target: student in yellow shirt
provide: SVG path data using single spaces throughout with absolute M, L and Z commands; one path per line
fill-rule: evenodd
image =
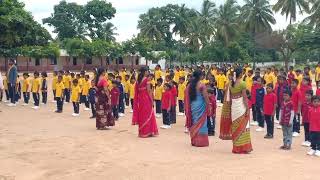
M 82 88 L 79 89 L 81 89 L 80 104 L 83 103 L 85 104 L 85 109 L 83 110 L 88 111 L 90 110 L 89 105 L 88 97 L 89 91 L 91 84 L 91 82 L 89 80 L 89 75 L 85 75 L 83 80 L 82 81 Z M 78 82 L 79 88 L 80 86 Z
M 40 93 L 39 95 L 40 91 L 40 87 L 41 81 L 39 77 L 39 72 L 35 71 L 34 73 L 34 77 L 32 81 L 32 89 L 31 89 L 33 97 L 34 102 L 34 106 L 33 109 L 39 109 Z
M 159 66 L 158 64 L 155 68 L 155 73 L 154 71 L 155 77 L 156 82 L 158 79 L 162 78 L 162 73 L 160 64 Z
M 302 71 L 298 69 L 299 70 L 294 71 L 296 72 L 296 78 L 298 81 L 298 88 L 300 88 L 303 78 L 303 76 Z
M 63 76 L 59 75 L 58 78 L 58 80 L 56 86 L 56 94 L 57 110 L 54 112 L 58 113 L 62 113 L 63 109 L 63 100 L 65 87 L 64 86 L 63 80 Z
M 246 78 L 244 80 L 246 84 L 246 89 L 251 92 L 251 90 L 253 83 L 253 70 L 249 70 L 247 74 L 244 78 Z
M 29 74 L 27 73 L 23 73 L 22 89 L 21 89 L 23 94 L 24 102 L 23 106 L 24 104 L 24 106 L 28 105 L 30 98 L 30 82 L 28 78 L 29 78 Z
M 218 71 L 218 75 L 216 77 L 217 87 L 218 95 L 217 100 L 221 100 L 220 101 L 222 104 L 224 100 L 224 91 L 225 85 L 227 81 L 227 78 L 225 74 L 224 74 L 222 69 L 219 69 Z
M 80 106 L 79 103 L 81 91 L 81 88 L 80 87 L 77 79 L 75 79 L 72 81 L 71 94 L 71 101 L 73 105 L 74 113 L 73 112 L 72 116 L 79 116 L 79 110 Z
M 126 69 L 123 67 L 120 72 L 119 75 L 120 76 L 122 81 L 120 82 L 123 83 L 125 82 L 125 77 L 127 74 Z
M 184 106 L 185 90 L 186 88 L 185 77 L 180 77 L 178 87 L 178 99 L 179 111 L 178 115 L 180 116 L 184 116 Z
M 128 106 L 129 106 L 129 92 L 130 82 L 129 78 L 130 80 L 130 75 L 126 75 L 125 78 L 124 85 L 123 83 L 124 89 L 125 101 L 125 105 Z
M 57 102 L 55 100 L 56 86 L 58 77 L 58 73 L 59 72 L 55 71 L 53 73 L 52 83 L 51 88 L 52 86 L 53 96 L 54 100 L 51 102 Z
M 41 88 L 40 86 L 41 90 L 42 100 L 42 104 L 46 104 L 47 102 L 47 89 L 48 91 L 47 82 L 47 74 L 46 72 L 42 72 L 41 75 L 42 79 L 41 80 Z
M 155 88 L 155 92 L 154 97 L 156 109 L 156 117 L 160 118 L 162 113 L 161 104 L 162 94 L 164 89 L 163 88 L 163 80 L 164 79 L 161 78 L 157 79 L 157 82 Z
M 315 79 L 317 86 L 319 84 L 320 80 L 320 62 L 319 62 L 315 70 Z
M 179 72 L 179 76 L 180 78 L 183 77 L 185 78 L 186 75 L 185 71 L 183 67 L 181 67 Z M 179 80 L 180 82 L 180 79 Z
M 271 72 L 271 68 L 267 68 L 266 73 L 265 71 L 264 79 L 266 83 L 267 84 L 268 84 L 272 83 L 273 85 L 274 80 L 274 76 Z
M 180 72 L 179 73 L 180 70 L 179 66 L 177 66 L 175 72 L 174 71 L 174 76 L 173 80 L 177 83 L 179 82 Z
M 134 98 L 135 88 L 135 82 L 136 82 L 135 78 L 131 78 L 130 82 L 129 93 L 129 94 L 131 105 L 132 110 L 129 112 L 133 113 Z
M 64 90 L 65 102 L 68 103 L 70 102 L 70 93 L 71 83 L 71 79 L 70 72 L 68 71 L 66 71 L 63 77 Z

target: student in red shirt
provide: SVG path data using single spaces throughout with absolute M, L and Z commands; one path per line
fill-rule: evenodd
M 300 94 L 301 94 L 300 98 L 301 106 L 305 101 L 305 96 L 307 91 L 312 90 L 311 81 L 309 77 L 304 77 L 300 86 Z
M 313 95 L 313 91 L 311 90 L 309 90 L 305 92 L 305 100 L 302 104 L 301 108 L 302 122 L 304 126 L 305 140 L 302 144 L 302 146 L 304 146 L 309 147 L 311 144 L 310 140 L 309 125 L 309 112 L 312 105 L 311 99 Z
M 290 90 L 286 90 L 283 92 L 283 96 L 284 100 L 280 110 L 280 125 L 282 126 L 283 136 L 283 145 L 279 148 L 285 150 L 290 150 L 291 148 L 292 140 L 292 136 L 294 113 L 294 108 L 291 99 L 291 94 Z
M 263 106 L 264 118 L 266 122 L 267 128 L 267 133 L 265 137 L 263 138 L 269 139 L 273 138 L 274 130 L 274 115 L 276 110 L 277 104 L 277 98 L 274 92 L 273 91 L 273 85 L 272 83 L 268 83 L 266 89 L 267 93 L 264 97 L 263 102 Z
M 293 122 L 293 137 L 298 137 L 300 134 L 300 121 L 301 103 L 301 93 L 299 89 L 298 90 L 298 85 L 299 83 L 297 79 L 293 79 L 291 83 L 291 89 L 292 95 L 291 99 L 293 106 L 294 112 L 295 114 Z
M 286 78 L 285 76 L 279 75 L 277 78 L 277 82 L 275 87 L 274 90 L 275 93 L 277 97 L 277 101 L 276 116 L 276 121 L 274 121 L 278 124 L 279 124 L 279 120 L 280 120 L 279 114 L 282 102 L 283 102 L 283 92 L 284 90 L 289 88 L 287 83 Z
M 119 117 L 118 110 L 119 101 L 120 91 L 118 87 L 118 82 L 114 80 L 113 79 L 112 84 L 113 87 L 110 92 L 111 100 L 111 105 L 113 113 L 113 117 L 116 119 L 114 120 L 118 120 Z
M 163 126 L 160 127 L 163 129 L 167 129 L 171 128 L 170 113 L 172 105 L 172 101 L 171 86 L 169 83 L 165 83 L 164 86 L 164 90 L 165 90 L 162 95 L 161 104 L 162 113 L 163 117 Z
M 172 80 L 171 80 L 170 84 L 171 88 L 171 104 L 170 117 L 171 124 L 175 124 L 176 122 L 176 110 L 177 94 L 178 96 L 177 89 L 177 83 Z
M 257 76 L 256 76 L 252 79 L 254 80 L 253 85 L 251 88 L 251 98 L 252 112 L 253 122 L 250 124 L 253 125 L 257 126 L 258 124 L 256 117 L 256 105 L 255 107 L 256 101 L 256 91 L 259 87 L 260 86 L 257 82 L 258 77 L 260 78 L 260 76 L 261 75 Z M 260 74 L 260 71 L 259 73 Z
M 320 96 L 320 82 L 318 82 L 317 85 L 316 96 Z
M 210 136 L 214 136 L 215 134 L 215 126 L 216 110 L 217 106 L 216 102 L 216 98 L 215 94 L 214 89 L 208 88 L 207 90 L 209 98 L 209 108 L 212 110 L 208 111 L 211 113 L 209 114 L 208 112 L 207 118 L 208 134 Z
M 315 95 L 312 99 L 313 106 L 311 108 L 309 112 L 310 128 L 311 146 L 312 149 L 308 152 L 308 155 L 315 155 L 319 157 L 320 157 L 320 118 L 320 97 L 316 96 Z

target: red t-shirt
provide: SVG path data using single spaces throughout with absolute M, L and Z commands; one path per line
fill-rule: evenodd
M 110 92 L 111 98 L 111 105 L 112 105 L 114 106 L 119 104 L 119 98 L 120 92 L 118 87 L 113 87 Z
M 168 91 L 163 92 L 161 102 L 161 106 L 162 110 L 167 110 L 171 108 L 171 101 L 172 97 L 171 90 L 166 90 Z
M 320 107 L 311 107 L 310 111 L 309 112 L 309 117 L 310 123 L 309 127 L 310 132 L 320 132 Z
M 298 109 L 299 103 L 301 99 L 301 95 L 300 90 L 296 88 L 297 89 L 292 89 L 292 95 L 291 99 L 293 107 L 294 112 L 297 113 L 298 111 Z
M 320 89 L 317 89 L 316 92 L 316 96 L 320 96 Z
M 170 91 L 171 91 L 171 98 L 172 106 L 176 106 L 177 91 L 176 87 L 174 86 L 173 86 Z
M 273 93 L 266 94 L 264 97 L 263 102 L 263 110 L 265 115 L 273 115 L 274 109 L 277 103 L 277 98 L 275 94 L 276 93 L 271 92 Z
M 257 84 L 253 84 L 252 88 L 251 89 L 251 102 L 253 106 L 256 102 L 256 90 L 261 86 Z
M 312 106 L 313 105 L 309 102 L 306 102 L 306 101 L 302 104 L 301 108 L 302 122 L 305 123 L 309 123 L 309 112 Z
M 216 99 L 215 95 L 209 95 L 209 101 L 211 110 L 211 114 L 208 114 L 208 116 L 211 116 L 209 117 L 214 116 L 216 115 L 216 110 L 217 106 L 216 103 Z
M 300 95 L 301 93 L 300 98 L 300 100 L 301 104 L 305 102 L 305 95 L 307 91 L 312 90 L 312 87 L 309 85 L 305 85 L 301 84 L 301 86 L 299 90 L 300 90 Z

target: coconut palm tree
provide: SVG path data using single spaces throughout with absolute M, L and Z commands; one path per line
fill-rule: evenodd
M 310 2 L 312 5 L 311 9 L 310 10 L 310 16 L 307 17 L 304 21 L 308 23 L 308 24 L 312 26 L 317 26 L 315 27 L 320 28 L 320 0 L 310 0 Z
M 102 39 L 106 41 L 114 41 L 116 40 L 115 36 L 119 35 L 118 34 L 114 32 L 118 29 L 111 23 L 109 22 L 102 25 L 102 37 L 99 39 Z
M 305 11 L 307 14 L 309 11 L 309 2 L 306 0 L 278 0 L 278 2 L 273 6 L 273 10 L 276 12 L 279 12 L 280 10 L 281 15 L 286 15 L 286 19 L 290 18 L 290 25 L 294 22 L 296 21 L 297 13 L 297 8 L 301 14 Z
M 149 12 L 146 14 L 144 14 L 140 15 L 140 19 L 138 23 L 138 27 L 140 30 L 141 37 L 142 36 L 149 38 L 151 40 L 156 41 L 160 41 L 163 36 L 164 36 L 162 31 L 161 28 L 161 24 L 157 21 L 156 17 L 160 17 L 155 15 L 154 15 L 150 9 Z

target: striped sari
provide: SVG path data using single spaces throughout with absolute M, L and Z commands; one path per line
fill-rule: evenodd
M 230 87 L 231 95 L 231 116 L 232 124 L 231 129 L 233 145 L 233 149 L 232 152 L 235 153 L 248 153 L 252 151 L 252 148 L 249 125 L 249 113 L 246 108 L 244 103 L 242 94 L 242 90 L 247 88 L 246 87 L 245 82 L 240 83 L 242 84 L 236 85 L 234 86 L 236 87 Z
M 226 89 L 225 95 L 224 102 L 222 107 L 220 123 L 220 133 L 219 138 L 223 140 L 230 140 L 232 139 L 231 128 L 232 123 L 231 116 L 231 105 L 230 92 L 229 85 L 225 85 L 227 86 L 227 91 Z

